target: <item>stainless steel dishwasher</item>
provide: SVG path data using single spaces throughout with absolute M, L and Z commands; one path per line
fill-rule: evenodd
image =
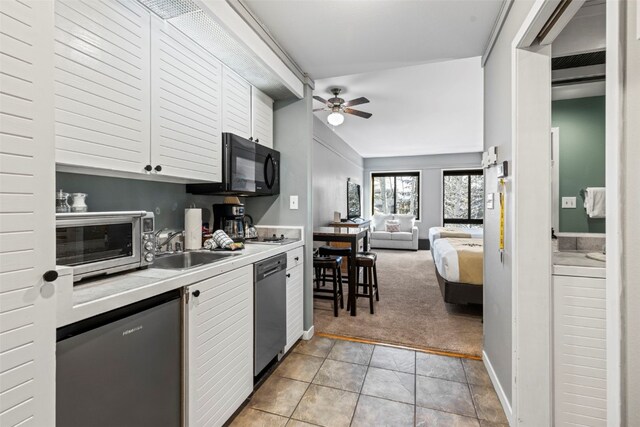
M 254 375 L 258 375 L 284 348 L 286 344 L 286 279 L 287 257 L 284 253 L 254 264 L 255 279 L 254 284 Z
M 76 426 L 107 427 L 180 426 L 182 421 L 181 402 L 181 371 L 182 365 L 181 316 L 180 291 L 176 290 L 58 329 L 58 338 L 56 356 L 56 427 Z

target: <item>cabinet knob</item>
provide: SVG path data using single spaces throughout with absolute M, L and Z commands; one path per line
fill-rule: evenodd
M 162 171 L 162 167 L 160 165 L 156 165 L 154 169 L 155 169 L 156 172 L 160 172 Z
M 290 275 L 292 274 L 288 273 L 287 272 L 286 277 L 290 278 L 292 276 Z
M 148 172 L 152 171 L 152 169 L 153 169 L 151 165 L 146 165 L 144 168 L 144 170 Z
M 58 272 L 54 270 L 49 270 L 43 274 L 43 277 L 44 281 L 48 282 L 52 282 L 56 280 L 58 277 Z
M 194 297 L 198 297 L 200 296 L 200 292 L 199 290 L 195 290 L 192 294 Z
M 259 138 L 256 138 L 255 141 L 257 143 L 259 143 Z
M 253 141 L 253 137 L 249 137 L 249 141 Z
M 299 257 L 296 256 L 294 259 L 295 261 L 299 261 Z

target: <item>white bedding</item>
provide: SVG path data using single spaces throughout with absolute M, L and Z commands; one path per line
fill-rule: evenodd
M 452 227 L 431 227 L 429 230 L 429 235 L 430 247 L 434 247 L 434 242 L 442 237 L 441 235 L 443 232 L 466 233 L 470 235 L 470 238 L 483 238 L 483 228 L 474 228 L 456 227 Z
M 450 282 L 460 283 L 460 278 L 459 259 L 457 250 L 451 245 L 448 238 L 435 240 L 432 250 L 433 257 L 436 268 L 441 277 Z M 479 241 L 477 242 L 481 244 L 483 242 Z

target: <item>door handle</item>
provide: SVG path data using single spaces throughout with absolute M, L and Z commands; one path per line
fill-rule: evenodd
M 52 282 L 58 279 L 58 272 L 54 270 L 49 270 L 43 274 L 43 278 L 45 282 Z

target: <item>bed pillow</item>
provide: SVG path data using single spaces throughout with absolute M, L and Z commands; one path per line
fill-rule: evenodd
M 399 232 L 400 230 L 400 222 L 397 220 L 389 220 L 385 221 L 385 231 L 390 232 Z
M 415 216 L 410 214 L 398 214 L 394 215 L 394 219 L 399 222 L 399 227 L 401 232 L 411 232 L 415 224 Z
M 372 225 L 374 229 L 374 230 L 381 231 L 385 231 L 385 221 L 392 219 L 392 215 L 388 214 L 379 214 L 377 213 L 373 215 L 372 220 Z

